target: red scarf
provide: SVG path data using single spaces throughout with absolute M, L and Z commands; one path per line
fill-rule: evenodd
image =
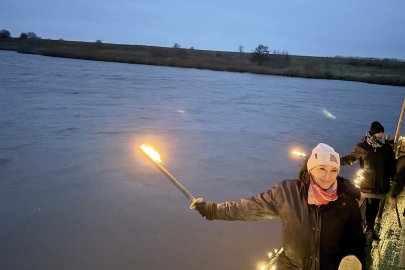
M 312 178 L 311 176 L 310 184 L 308 192 L 308 204 L 318 205 L 318 206 L 327 204 L 331 201 L 335 201 L 338 197 L 337 192 L 337 180 L 329 189 L 325 190 L 321 188 L 313 182 Z

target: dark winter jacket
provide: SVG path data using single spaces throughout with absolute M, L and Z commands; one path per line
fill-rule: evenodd
M 356 145 L 352 153 L 346 156 L 340 158 L 340 165 L 351 165 L 357 161 L 360 161 L 360 168 L 363 169 L 363 179 L 360 185 L 361 192 L 372 193 L 383 194 L 389 192 L 390 181 L 394 178 L 396 171 L 394 151 L 390 145 L 386 143 L 379 147 L 373 147 L 367 143 L 365 136 L 362 141 Z
M 352 254 L 357 256 L 360 260 L 364 262 L 363 253 L 364 237 L 361 220 L 361 214 L 356 200 L 347 189 L 354 188 L 346 179 L 338 177 L 338 199 L 320 207 L 307 204 L 309 181 L 309 176 L 307 172 L 300 180 L 286 180 L 277 184 L 268 191 L 248 199 L 242 199 L 238 201 L 220 203 L 211 208 L 213 218 L 221 220 L 253 220 L 270 219 L 278 217 L 282 220 L 283 228 L 283 252 L 279 257 L 277 264 L 277 270 L 289 269 L 321 270 L 336 270 L 341 259 L 346 255 Z

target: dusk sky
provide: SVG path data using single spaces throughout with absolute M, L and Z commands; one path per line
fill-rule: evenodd
M 270 1 L 209 0 L 203 1 L 181 0 L 176 1 L 160 0 L 86 0 L 2 0 L 0 12 L 0 29 L 10 30 L 12 37 L 17 37 L 23 32 L 33 32 L 42 38 L 87 41 L 101 40 L 105 43 L 116 43 L 172 47 L 176 42 L 183 48 L 191 48 L 206 50 L 237 51 L 242 45 L 245 52 L 252 52 L 260 43 L 268 46 L 270 50 L 286 51 L 290 54 L 299 55 L 328 56 L 350 56 L 405 59 L 405 0 L 386 1 L 374 0 L 342 0 L 336 1 L 314 0 L 304 1 L 300 0 Z

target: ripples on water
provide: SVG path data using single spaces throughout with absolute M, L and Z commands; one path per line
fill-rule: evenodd
M 307 152 L 319 142 L 331 144 L 339 152 L 348 153 L 367 130 L 371 121 L 380 120 L 389 134 L 394 133 L 405 88 L 350 82 L 306 79 L 187 69 L 51 58 L 0 51 L 0 217 L 0 269 L 255 269 L 257 261 L 266 259 L 267 252 L 281 245 L 279 221 L 248 222 L 207 222 L 188 208 L 188 202 L 142 155 L 135 147 L 147 141 L 160 150 L 166 165 L 195 195 L 210 200 L 231 200 L 261 192 L 280 179 L 296 177 L 300 161 L 290 159 L 288 152 L 293 146 L 302 146 Z M 353 175 L 354 168 L 344 168 L 342 174 L 348 177 Z M 330 112 L 336 119 L 325 118 L 323 110 Z

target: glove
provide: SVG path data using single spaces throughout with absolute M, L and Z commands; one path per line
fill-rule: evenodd
M 216 207 L 216 203 L 215 203 L 212 201 L 209 201 L 205 202 L 201 202 L 195 203 L 195 208 L 200 214 L 208 220 L 212 220 L 215 219 Z

